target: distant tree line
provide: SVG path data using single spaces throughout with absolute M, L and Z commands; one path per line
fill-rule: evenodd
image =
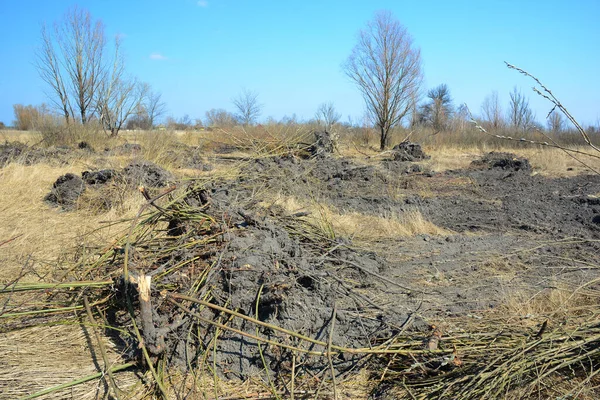
M 53 107 L 63 118 L 66 124 L 87 124 L 95 121 L 111 136 L 116 136 L 129 119 L 134 119 L 136 123 L 147 128 L 153 126 L 155 120 L 165 112 L 165 106 L 159 93 L 153 92 L 149 85 L 127 74 L 121 50 L 121 38 L 116 36 L 112 48 L 108 46 L 102 21 L 94 21 L 89 11 L 74 7 L 67 12 L 61 21 L 55 23 L 51 28 L 45 25 L 41 28 L 41 45 L 36 54 L 36 67 L 48 89 L 47 94 Z

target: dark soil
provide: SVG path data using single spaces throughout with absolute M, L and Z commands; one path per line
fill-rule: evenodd
M 326 343 L 330 334 L 335 345 L 346 347 L 367 347 L 406 330 L 425 332 L 430 325 L 452 315 L 475 316 L 502 303 L 514 289 L 533 295 L 558 281 L 578 285 L 597 277 L 594 269 L 581 266 L 600 263 L 600 177 L 548 178 L 532 174 L 528 161 L 506 153 L 490 153 L 465 170 L 436 173 L 416 162 L 391 160 L 365 164 L 333 157 L 315 157 L 305 160 L 293 155 L 257 159 L 246 164 L 239 179 L 191 185 L 152 219 L 156 229 L 147 229 L 131 244 L 131 273 L 152 275 L 151 322 L 141 313 L 135 314 L 136 324 L 143 328 L 144 341 L 154 356 L 168 354 L 167 361 L 183 369 L 201 367 L 198 354 L 208 350 L 221 376 L 244 378 L 259 376 L 265 369 L 274 377 L 291 373 L 293 353 L 278 346 L 262 345 L 262 357 L 255 340 L 224 329 L 217 331 L 213 324 L 201 323 L 176 307 L 165 293 L 189 294 L 240 313 Z M 352 211 L 384 218 L 416 210 L 447 233 L 437 236 L 393 237 L 360 245 L 344 238 L 333 238 L 304 221 L 301 214 L 289 215 L 287 210 L 257 205 L 270 202 L 276 193 L 308 201 L 316 200 L 342 213 Z M 57 198 L 74 198 L 65 188 L 92 189 L 120 176 L 130 185 L 166 186 L 173 177 L 148 162 L 136 162 L 119 172 L 107 170 L 84 173 L 83 180 L 73 175 L 56 183 L 52 193 Z M 274 329 L 231 318 L 225 312 L 191 303 L 185 306 L 199 317 L 243 332 L 306 349 L 321 351 L 320 346 L 301 343 Z M 119 291 L 108 311 L 110 322 L 130 331 L 132 323 L 123 301 L 123 282 L 114 282 Z M 297 354 L 295 372 L 316 377 L 329 367 L 327 358 Z M 123 263 L 124 252 L 116 248 L 98 273 L 118 276 Z M 345 354 L 331 361 L 340 375 L 361 364 L 362 357 Z M 132 333 L 115 338 L 131 358 L 140 358 L 139 344 Z M 396 150 L 414 160 L 426 157 L 416 145 Z
M 85 189 L 84 181 L 76 175 L 69 173 L 67 173 L 56 180 L 50 192 L 44 198 L 45 201 L 53 205 L 60 206 L 66 210 L 70 210 L 76 208 L 78 199 Z
M 107 169 L 92 171 L 85 171 L 81 173 L 81 178 L 76 175 L 69 173 L 58 178 L 49 194 L 45 196 L 44 200 L 49 203 L 61 207 L 66 210 L 72 210 L 77 208 L 77 202 L 79 198 L 85 190 L 92 190 L 98 192 L 101 203 L 102 209 L 110 208 L 114 203 L 114 199 L 107 198 L 103 199 L 104 195 L 112 195 L 110 190 L 103 191 L 108 183 L 113 182 L 118 185 L 122 185 L 132 190 L 136 189 L 139 185 L 148 188 L 158 188 L 166 186 L 174 181 L 174 176 L 167 171 L 153 163 L 146 161 L 134 161 L 122 170 Z
M 318 131 L 314 133 L 314 142 L 310 146 L 308 150 L 312 157 L 324 157 L 329 155 L 334 152 L 335 146 L 330 133 L 326 131 Z
M 125 179 L 128 183 L 136 186 L 140 185 L 150 187 L 163 187 L 174 181 L 174 177 L 171 173 L 151 162 L 147 161 L 135 161 L 124 168 L 122 173 Z
M 393 157 L 392 157 L 394 161 L 407 161 L 411 162 L 431 158 L 425 154 L 420 144 L 408 142 L 403 142 L 393 147 L 392 152 Z
M 86 184 L 91 185 L 104 184 L 111 180 L 116 176 L 117 172 L 112 169 L 103 169 L 105 170 L 91 171 L 86 171 L 82 172 L 82 178 Z
M 517 156 L 515 154 L 502 152 L 490 152 L 483 157 L 482 159 L 473 161 L 471 165 L 475 169 L 479 169 L 483 168 L 520 171 L 520 170 L 527 171 L 531 171 L 531 166 L 528 160 Z
M 15 162 L 25 165 L 31 165 L 44 162 L 55 165 L 65 165 L 74 160 L 89 156 L 89 149 L 72 149 L 66 146 L 40 147 L 31 147 L 19 142 L 6 142 L 0 146 L 0 169 L 11 162 Z
M 179 145 L 171 149 L 167 150 L 163 156 L 165 162 L 171 165 L 175 168 L 197 169 L 203 171 L 209 171 L 213 169 L 211 165 L 206 160 L 200 148 L 188 146 L 180 143 Z
M 258 160 L 247 167 L 245 176 L 252 176 L 271 192 L 289 195 L 309 201 L 314 198 L 338 209 L 341 214 L 349 211 L 384 217 L 417 209 L 428 220 L 449 232 L 447 236 L 391 238 L 383 243 L 372 243 L 368 246 L 390 262 L 389 276 L 404 282 L 414 282 L 415 288 L 425 281 L 436 289 L 431 300 L 431 316 L 447 313 L 455 313 L 496 306 L 507 295 L 498 283 L 499 275 L 490 264 L 508 264 L 506 274 L 517 273 L 522 290 L 535 292 L 540 289 L 540 281 L 560 272 L 560 279 L 580 283 L 590 278 L 590 272 L 583 272 L 576 260 L 600 263 L 600 205 L 597 197 L 600 192 L 600 176 L 584 175 L 568 178 L 549 178 L 531 174 L 528 161 L 510 154 L 493 153 L 485 156 L 470 169 L 433 173 L 417 163 L 386 161 L 379 164 L 359 165 L 349 160 L 337 159 L 300 161 L 292 157 Z

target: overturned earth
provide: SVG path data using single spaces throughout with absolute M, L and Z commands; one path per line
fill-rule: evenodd
M 436 172 L 429 169 L 415 146 L 409 146 L 413 162 L 401 157 L 367 163 L 336 157 L 304 159 L 293 154 L 253 159 L 243 164 L 239 176 L 233 179 L 208 179 L 180 185 L 177 191 L 160 184 L 146 206 L 153 211 L 136 221 L 130 233 L 120 238 L 86 268 L 86 279 L 108 278 L 112 282 L 94 295 L 99 299 L 109 299 L 104 307 L 108 324 L 120 329 L 107 331 L 124 354 L 141 365 L 161 360 L 186 372 L 216 366 L 218 376 L 244 379 L 271 376 L 283 379 L 291 373 L 320 378 L 331 368 L 341 377 L 366 364 L 387 370 L 395 358 L 375 360 L 364 355 L 410 333 L 421 350 L 429 346 L 441 323 L 450 331 L 453 317 L 477 319 L 486 312 L 500 307 L 513 290 L 529 297 L 558 282 L 576 288 L 598 277 L 594 269 L 580 266 L 600 262 L 600 176 L 584 175 L 568 178 L 549 178 L 533 173 L 529 161 L 509 153 L 489 153 L 466 169 Z M 289 210 L 272 200 L 278 197 L 291 197 L 306 205 L 316 200 L 339 214 L 360 213 L 381 222 L 415 210 L 440 229 L 438 233 L 379 238 L 364 244 L 315 225 L 310 218 L 315 209 Z M 97 170 L 61 179 L 77 189 L 106 185 L 118 176 L 113 170 Z M 433 375 L 459 371 L 459 364 L 444 367 L 407 384 L 419 386 Z M 372 398 L 390 398 L 388 383 L 381 383 Z M 158 182 L 150 167 L 147 184 Z

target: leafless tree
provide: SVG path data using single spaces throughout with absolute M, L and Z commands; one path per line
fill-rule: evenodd
M 46 26 L 42 26 L 42 44 L 36 55 L 36 66 L 41 77 L 51 88 L 49 95 L 54 105 L 59 109 L 64 116 L 66 121 L 77 120 L 85 124 L 95 111 L 97 92 L 104 78 L 105 73 L 103 55 L 106 45 L 104 26 L 101 21 L 94 22 L 89 12 L 78 7 L 74 7 L 66 13 L 62 21 L 54 24 L 54 28 L 51 32 Z
M 559 133 L 563 131 L 565 127 L 565 121 L 563 116 L 558 110 L 554 110 L 548 115 L 547 122 L 548 130 L 553 133 Z
M 420 118 L 422 122 L 432 126 L 435 131 L 438 132 L 447 129 L 454 111 L 452 100 L 448 86 L 446 84 L 442 84 L 428 91 L 427 96 L 430 100 L 421 107 Z
M 237 119 L 245 126 L 253 124 L 261 113 L 262 109 L 262 105 L 258 101 L 258 92 L 243 89 L 241 93 L 235 98 L 231 100 L 238 112 Z
M 333 126 L 338 122 L 342 115 L 336 111 L 333 102 L 320 104 L 316 111 L 315 118 L 318 124 L 324 127 L 325 131 L 331 132 Z
M 535 122 L 535 119 L 532 111 L 529 106 L 529 101 L 515 86 L 513 90 L 510 94 L 509 111 L 509 122 L 514 129 L 526 130 L 532 127 Z
M 380 148 L 383 150 L 387 144 L 390 130 L 401 122 L 409 112 L 422 82 L 422 73 L 420 51 L 417 47 L 413 45 L 413 40 L 403 25 L 388 11 L 381 11 L 376 14 L 373 20 L 368 23 L 366 29 L 360 31 L 357 43 L 343 67 L 347 76 L 358 86 L 364 98 L 367 108 L 380 132 Z
M 115 47 L 115 54 L 111 71 L 102 81 L 96 97 L 99 117 L 104 130 L 112 137 L 116 137 L 128 118 L 133 115 L 145 98 L 148 90 L 148 85 L 139 83 L 136 79 L 125 76 L 124 63 L 120 51 L 120 44 L 118 38 Z
M 161 117 L 166 113 L 166 104 L 162 100 L 162 96 L 160 92 L 155 91 L 151 90 L 149 86 L 147 86 L 146 91 L 146 96 L 143 103 L 144 108 L 146 111 L 149 124 L 150 128 L 154 127 L 157 121 Z
M 493 91 L 490 95 L 486 96 L 482 104 L 481 109 L 483 118 L 487 121 L 491 129 L 497 130 L 503 128 L 505 124 L 505 122 L 501 106 L 499 100 L 497 91 Z
M 211 109 L 205 113 L 206 119 L 206 126 L 211 127 L 226 127 L 231 126 L 235 124 L 235 116 L 229 112 L 223 109 Z

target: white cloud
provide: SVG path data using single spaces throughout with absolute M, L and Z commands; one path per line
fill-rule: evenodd
M 199 7 L 204 7 L 202 8 L 208 7 L 209 4 L 207 0 L 200 0 L 196 2 Z
M 159 53 L 153 53 L 148 57 L 152 60 L 165 60 L 168 58 L 163 55 Z

